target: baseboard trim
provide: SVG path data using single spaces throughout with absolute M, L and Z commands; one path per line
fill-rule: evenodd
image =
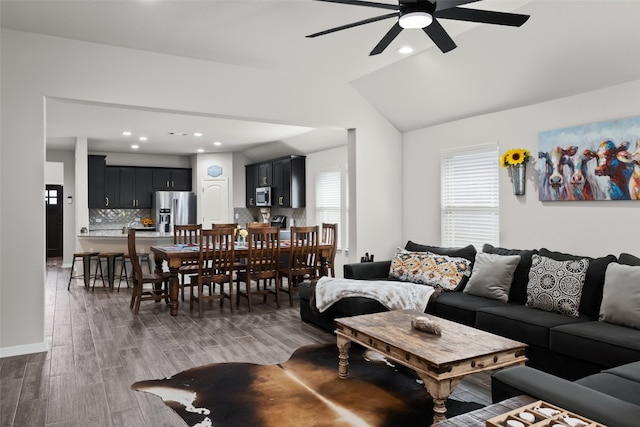
M 44 342 L 8 347 L 4 347 L 0 348 L 0 358 L 19 356 L 24 355 L 43 352 L 48 352 L 51 347 L 52 337 L 46 337 Z

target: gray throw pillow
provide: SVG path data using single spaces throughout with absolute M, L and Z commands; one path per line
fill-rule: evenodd
M 633 328 L 640 329 L 640 266 L 633 266 L 623 265 L 616 263 L 611 263 L 607 268 L 605 276 L 605 282 L 603 290 L 603 299 L 600 309 L 599 320 L 605 322 L 628 326 Z
M 503 301 L 508 301 L 509 292 L 512 282 L 515 270 L 522 258 L 518 255 L 501 255 L 485 253 L 480 252 L 476 254 L 475 262 L 473 266 L 471 276 L 463 292 L 492 299 Z
M 575 317 L 579 316 L 580 301 L 589 263 L 589 259 L 582 259 L 559 261 L 539 255 L 533 255 L 527 288 L 527 299 L 526 306 L 546 311 L 554 312 L 565 315 Z

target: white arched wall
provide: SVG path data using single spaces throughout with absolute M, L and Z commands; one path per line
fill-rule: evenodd
M 44 259 L 44 212 L 43 201 L 45 150 L 45 97 L 52 97 L 202 113 L 234 118 L 243 118 L 314 127 L 334 126 L 356 130 L 352 153 L 356 153 L 353 181 L 359 183 L 352 205 L 358 234 L 352 245 L 355 260 L 359 251 L 373 252 L 382 257 L 389 252 L 388 242 L 397 241 L 401 231 L 400 217 L 401 135 L 348 84 L 311 80 L 309 76 L 268 71 L 83 42 L 2 29 L 1 38 L 1 103 L 2 119 L 0 160 L 0 356 L 41 351 L 46 349 L 44 331 L 44 293 L 45 267 L 29 269 L 19 268 L 25 261 L 25 253 L 32 259 Z M 370 194 L 369 189 L 375 189 L 375 198 Z M 386 173 L 379 173 L 382 164 Z

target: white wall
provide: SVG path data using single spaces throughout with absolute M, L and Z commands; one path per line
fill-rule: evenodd
M 48 185 L 64 185 L 64 163 L 62 162 L 46 161 L 45 168 L 45 183 Z M 48 161 L 48 152 L 47 154 L 47 159 Z
M 400 235 L 400 196 L 401 135 L 349 85 L 313 79 L 306 75 L 263 70 L 45 36 L 2 29 L 0 40 L 1 46 L 0 82 L 2 118 L 0 156 L 0 294 L 0 356 L 41 350 L 46 347 L 44 333 L 44 266 L 26 270 L 13 268 L 23 262 L 22 254 L 29 253 L 36 259 L 44 259 L 44 208 L 43 201 L 45 150 L 44 99 L 48 96 L 80 100 L 173 110 L 313 127 L 335 127 L 357 130 L 352 153 L 356 153 L 353 182 L 364 183 L 376 190 L 376 198 L 358 190 L 353 208 L 358 229 L 376 231 L 358 234 L 352 245 L 354 252 L 359 247 L 378 254 L 387 249 L 387 243 Z M 385 166 L 385 174 L 379 174 L 381 164 Z M 20 200 L 20 210 L 15 207 L 15 200 Z M 14 304 L 19 300 L 30 304 Z
M 315 217 L 316 200 L 315 181 L 318 172 L 332 168 L 339 167 L 343 170 L 347 168 L 348 158 L 348 149 L 346 145 L 345 146 L 317 152 L 307 155 L 305 164 L 306 166 L 306 216 L 308 224 L 319 224 Z M 337 277 L 343 277 L 343 265 L 348 262 L 349 256 L 348 247 L 347 250 L 342 250 L 338 251 L 335 261 L 335 269 Z M 349 219 L 343 219 L 344 222 Z
M 528 148 L 537 159 L 537 132 L 595 122 L 639 115 L 640 80 L 634 82 L 536 105 L 458 121 L 411 132 L 403 135 L 403 243 L 410 239 L 425 244 L 440 244 L 440 214 L 439 210 L 440 190 L 440 166 L 439 149 L 466 146 L 494 141 L 499 142 L 500 154 L 510 148 Z M 506 169 L 500 169 L 500 245 L 510 248 L 546 248 L 580 255 L 597 256 L 627 252 L 640 256 L 640 230 L 637 226 L 637 219 L 640 212 L 640 201 L 538 202 L 537 178 L 534 164 L 529 164 L 527 170 L 526 196 L 514 196 Z

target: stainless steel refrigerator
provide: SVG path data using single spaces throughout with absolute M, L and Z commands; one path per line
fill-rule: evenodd
M 185 191 L 158 191 L 153 194 L 152 203 L 152 212 L 153 218 L 157 231 L 172 233 L 174 225 L 196 224 L 196 197 L 194 193 Z

